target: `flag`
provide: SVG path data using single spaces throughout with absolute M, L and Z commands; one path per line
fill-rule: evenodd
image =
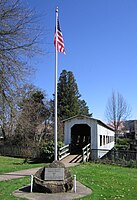
M 57 45 L 57 51 L 65 54 L 65 50 L 63 36 L 60 28 L 59 21 L 58 19 L 57 22 L 57 34 L 56 32 L 56 28 L 55 28 L 54 43 L 55 49 L 56 47 L 56 43 Z M 57 43 L 56 41 L 57 39 Z

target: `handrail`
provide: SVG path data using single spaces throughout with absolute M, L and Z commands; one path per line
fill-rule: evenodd
M 82 154 L 83 162 L 88 162 L 90 155 L 91 151 L 90 147 L 90 143 L 83 148 L 82 149 Z
M 61 160 L 66 157 L 70 154 L 70 150 L 69 145 L 66 145 L 64 146 L 60 148 L 59 147 L 58 155 L 58 159 Z

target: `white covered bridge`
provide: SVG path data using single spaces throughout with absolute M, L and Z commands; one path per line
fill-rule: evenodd
M 66 156 L 64 155 L 73 154 L 83 154 L 83 162 L 84 160 L 84 153 L 85 155 L 85 159 L 88 159 L 89 154 L 92 159 L 97 159 L 103 157 L 110 150 L 114 147 L 114 130 L 101 121 L 97 119 L 91 118 L 87 116 L 82 115 L 78 115 L 70 118 L 63 121 L 64 125 L 64 142 L 66 146 L 59 151 L 59 158 L 61 159 Z

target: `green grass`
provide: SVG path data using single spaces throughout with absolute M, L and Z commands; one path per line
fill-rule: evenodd
M 89 196 L 82 199 L 86 200 L 84 199 L 99 200 L 113 200 L 117 199 L 124 200 L 137 200 L 137 169 L 133 168 L 127 168 L 115 166 L 101 164 L 88 163 L 72 168 L 73 173 L 77 175 L 77 179 L 82 183 L 88 187 L 92 189 L 92 194 Z
M 24 159 L 18 158 L 6 157 L 0 156 L 0 174 L 4 174 L 4 173 L 17 171 L 27 169 L 33 168 L 40 167 L 44 166 L 46 164 L 32 164 L 24 163 Z M 23 200 L 23 198 L 18 198 L 13 196 L 12 193 L 14 191 L 30 183 L 30 177 L 24 177 L 26 178 L 22 178 L 6 181 L 4 181 L 0 182 L 0 199 L 3 200 L 21 199 Z
M 90 163 L 85 163 L 87 164 L 82 164 L 78 166 L 70 168 L 73 174 L 76 174 L 79 181 L 88 187 L 92 189 L 92 193 L 90 196 L 82 198 L 80 199 L 87 200 L 119 200 L 137 200 L 137 169 L 135 168 L 127 168 L 109 165 Z M 22 198 L 13 197 L 12 192 L 19 188 L 20 188 L 30 183 L 30 177 L 27 177 L 23 178 L 0 182 L 0 199 L 3 200 L 15 199 L 19 199 L 21 200 Z M 0 171 L 4 172 L 11 171 L 15 171 L 21 169 L 23 169 L 40 166 L 38 165 L 22 164 L 24 160 L 20 159 L 14 159 L 10 158 L 0 157 Z M 1 160 L 3 160 L 3 164 L 2 166 Z M 1 169 L 4 167 L 6 169 Z
M 34 168 L 39 167 L 45 165 L 43 164 L 32 164 L 24 163 L 24 159 L 20 158 L 5 157 L 1 156 L 0 156 L 0 174 L 2 174 L 8 172 L 12 172 L 25 169 Z
M 26 178 L 22 178 L 6 181 L 4 181 L 0 182 L 0 199 L 3 200 L 15 200 L 19 199 L 22 200 L 25 198 L 18 198 L 12 195 L 12 192 L 30 183 L 30 181 L 29 177 L 24 177 Z

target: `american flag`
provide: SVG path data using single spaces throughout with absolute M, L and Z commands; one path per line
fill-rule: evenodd
M 56 49 L 56 39 L 57 41 L 57 51 L 65 54 L 65 50 L 63 36 L 60 28 L 59 21 L 58 19 L 57 24 L 57 35 L 55 30 L 54 41 L 54 45 Z

